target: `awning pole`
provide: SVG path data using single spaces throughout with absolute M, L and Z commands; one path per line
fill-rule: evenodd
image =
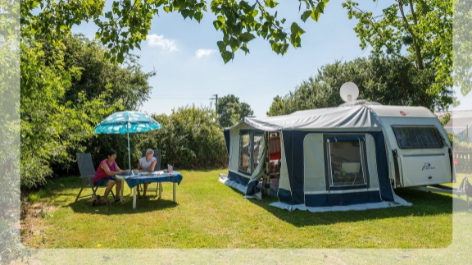
M 131 168 L 130 155 L 130 150 L 129 135 L 129 123 L 128 121 L 127 128 L 127 132 L 128 144 L 128 148 L 129 164 L 129 170 L 133 169 Z

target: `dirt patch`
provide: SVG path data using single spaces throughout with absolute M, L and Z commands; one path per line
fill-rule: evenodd
M 45 244 L 46 240 L 45 235 L 45 231 L 51 226 L 46 226 L 43 219 L 52 217 L 54 212 L 58 209 L 58 207 L 49 205 L 50 204 L 40 202 L 36 202 L 32 204 L 27 202 L 23 202 L 21 208 L 21 219 L 20 223 L 21 229 L 21 240 L 23 245 L 28 248 L 43 248 Z

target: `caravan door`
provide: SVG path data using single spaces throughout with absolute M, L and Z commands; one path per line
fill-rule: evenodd
M 397 187 L 405 187 L 431 185 L 452 182 L 451 159 L 451 151 L 449 143 L 446 139 L 447 135 L 443 132 L 442 128 L 438 126 L 439 121 L 432 119 L 394 119 L 390 118 L 387 126 L 384 124 L 392 150 L 392 154 L 394 165 L 395 182 Z

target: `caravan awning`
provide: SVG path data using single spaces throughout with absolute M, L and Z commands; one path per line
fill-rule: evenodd
M 339 130 L 350 131 L 362 130 L 363 131 L 381 131 L 381 126 L 375 115 L 368 107 L 357 105 L 358 106 L 346 107 L 342 107 L 308 110 L 295 112 L 289 115 L 276 116 L 263 118 L 245 118 L 237 125 L 235 127 L 242 123 L 245 123 L 254 128 L 265 131 L 296 130 L 331 130 L 335 128 Z

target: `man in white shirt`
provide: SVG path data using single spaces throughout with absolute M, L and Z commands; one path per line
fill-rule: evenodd
M 157 163 L 157 159 L 152 155 L 154 155 L 154 151 L 152 149 L 148 149 L 146 152 L 146 156 L 142 158 L 139 159 L 138 166 L 138 170 L 141 172 L 153 172 L 156 164 Z M 143 192 L 143 196 L 141 196 L 139 187 L 137 190 L 138 194 L 138 198 L 145 198 L 148 185 L 149 184 L 143 184 L 144 186 Z

